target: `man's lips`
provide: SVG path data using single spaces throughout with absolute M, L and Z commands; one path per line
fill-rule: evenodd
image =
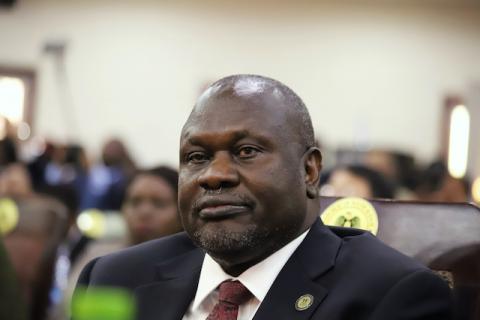
M 233 217 L 239 214 L 242 214 L 252 209 L 249 203 L 243 201 L 212 198 L 200 201 L 196 207 L 199 217 L 203 219 L 225 219 Z
M 204 219 L 223 219 L 235 216 L 235 215 L 246 212 L 249 208 L 247 206 L 239 205 L 221 205 L 219 206 L 211 207 L 207 207 L 199 211 L 199 216 Z

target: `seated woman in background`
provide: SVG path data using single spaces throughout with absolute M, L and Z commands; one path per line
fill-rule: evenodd
M 152 169 L 139 171 L 133 177 L 128 185 L 121 209 L 126 226 L 127 232 L 116 237 L 108 237 L 95 240 L 90 242 L 71 268 L 69 279 L 69 285 L 65 297 L 69 300 L 79 275 L 84 266 L 93 258 L 116 251 L 126 247 L 173 234 L 183 230 L 177 210 L 178 172 L 165 166 L 160 166 Z
M 177 233 L 183 230 L 177 210 L 178 172 L 165 166 L 161 166 L 147 170 L 143 170 L 136 173 L 128 185 L 122 207 L 122 212 L 126 227 L 127 232 L 118 236 L 92 241 L 87 247 L 72 268 L 72 276 L 75 276 L 75 282 L 77 274 L 87 262 L 94 258 L 132 245 Z
M 371 198 L 380 198 L 391 199 L 394 195 L 394 190 L 385 177 L 384 177 L 378 172 L 365 166 L 364 165 L 353 165 L 348 165 L 335 168 L 323 175 L 321 181 L 321 186 L 320 191 L 322 196 L 352 197 Z
M 177 211 L 177 206 L 178 174 L 175 170 L 165 167 L 158 167 L 152 169 L 140 172 L 136 175 L 128 186 L 126 196 L 122 207 L 122 211 L 124 215 L 129 232 L 129 244 L 132 245 L 179 232 L 183 230 Z

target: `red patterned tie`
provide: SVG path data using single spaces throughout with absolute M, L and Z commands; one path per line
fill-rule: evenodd
M 252 295 L 250 291 L 242 284 L 238 281 L 225 281 L 220 284 L 219 289 L 219 302 L 216 304 L 206 320 L 236 320 L 237 318 L 239 306 L 240 305 L 248 301 Z

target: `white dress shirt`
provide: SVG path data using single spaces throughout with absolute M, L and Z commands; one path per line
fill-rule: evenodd
M 251 292 L 253 296 L 250 300 L 239 307 L 238 320 L 251 320 L 255 314 L 274 281 L 287 261 L 304 239 L 310 229 L 309 229 L 296 238 L 279 250 L 257 264 L 249 268 L 237 277 L 233 277 L 227 274 L 213 258 L 206 254 L 203 262 L 198 285 L 195 297 L 182 320 L 205 320 L 213 309 L 218 300 L 218 287 L 223 281 L 230 280 L 238 280 Z

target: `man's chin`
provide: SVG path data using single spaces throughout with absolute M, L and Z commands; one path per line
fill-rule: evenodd
M 241 231 L 232 231 L 221 228 L 203 228 L 194 232 L 191 236 L 196 245 L 202 248 L 210 254 L 210 255 L 219 257 L 226 256 L 230 256 L 233 254 L 261 246 L 269 236 L 269 232 L 265 230 L 261 230 L 255 226 L 250 226 Z

